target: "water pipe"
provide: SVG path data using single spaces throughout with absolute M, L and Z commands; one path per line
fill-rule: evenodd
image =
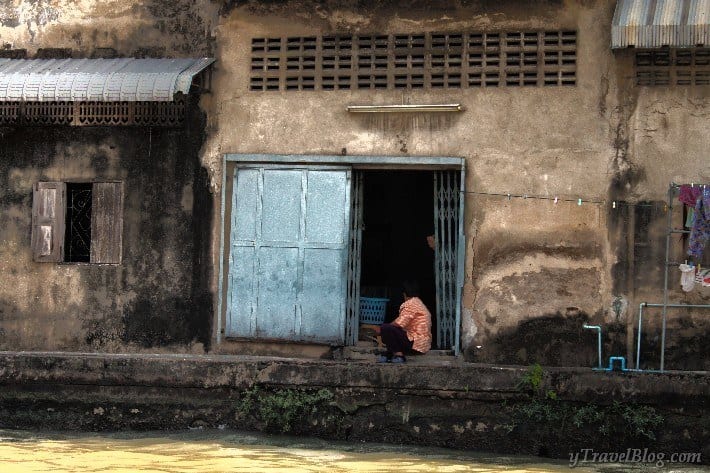
M 597 330 L 598 334 L 598 368 L 603 370 L 602 363 L 602 331 L 601 326 L 597 325 L 589 325 L 585 323 L 583 326 L 584 329 L 590 329 Z
M 626 365 L 626 361 L 625 357 L 617 356 L 613 356 L 609 358 L 609 365 L 606 371 L 614 371 L 614 362 L 616 361 L 620 361 L 620 370 L 623 371 L 627 371 Z
M 710 304 L 695 305 L 693 304 L 668 304 L 650 303 L 642 302 L 639 306 L 639 322 L 638 327 L 637 348 L 635 370 L 633 371 L 648 371 L 640 369 L 640 353 L 641 349 L 642 327 L 643 311 L 644 307 L 653 307 L 660 308 L 658 307 L 669 308 L 710 308 Z M 665 345 L 663 342 L 662 347 L 662 362 L 663 360 L 663 353 L 665 350 Z M 665 341 L 665 325 L 663 328 L 663 341 Z M 664 371 L 663 363 L 661 366 L 660 372 Z

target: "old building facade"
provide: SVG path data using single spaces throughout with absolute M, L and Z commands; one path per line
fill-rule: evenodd
M 668 222 L 682 229 L 683 207 L 668 197 L 669 183 L 710 183 L 708 44 L 620 44 L 611 28 L 633 38 L 619 5 L 645 2 L 585 1 L 313 2 L 166 2 L 154 0 L 129 8 L 118 2 L 13 2 L 0 8 L 0 32 L 6 56 L 42 57 L 48 48 L 65 48 L 75 58 L 91 58 L 112 50 L 117 57 L 212 58 L 210 90 L 189 95 L 185 123 L 178 126 L 82 126 L 13 124 L 2 127 L 0 261 L 0 347 L 5 350 L 144 351 L 239 353 L 293 353 L 327 357 L 331 346 L 354 344 L 358 334 L 358 296 L 389 297 L 392 315 L 402 278 L 417 278 L 435 315 L 436 346 L 457 351 L 469 361 L 590 367 L 598 361 L 595 333 L 582 328 L 583 323 L 602 326 L 606 353 L 634 358 L 639 303 L 664 301 L 665 261 L 682 262 L 687 238 L 678 233 L 665 247 Z M 117 264 L 34 261 L 32 247 L 33 187 L 46 182 L 95 183 L 120 182 L 123 187 L 122 256 Z M 704 309 L 667 311 L 666 366 L 677 369 L 707 369 L 710 361 L 703 339 L 708 330 Z M 655 307 L 645 319 L 642 350 L 648 367 L 658 367 L 661 320 Z M 675 266 L 669 271 L 668 302 L 707 305 L 710 291 L 681 292 Z M 676 2 L 685 18 L 697 2 Z

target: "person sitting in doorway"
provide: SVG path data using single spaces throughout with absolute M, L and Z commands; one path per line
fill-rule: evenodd
M 402 284 L 404 301 L 399 308 L 399 316 L 390 323 L 384 323 L 377 329 L 387 350 L 386 354 L 378 357 L 377 361 L 383 363 L 389 362 L 394 363 L 406 363 L 406 354 L 424 354 L 430 350 L 432 341 L 431 328 L 431 314 L 420 298 L 419 288 L 417 282 L 409 281 Z

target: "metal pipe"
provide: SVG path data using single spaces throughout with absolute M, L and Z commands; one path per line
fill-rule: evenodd
M 593 329 L 598 331 L 598 368 L 602 369 L 602 330 L 601 326 L 597 325 L 589 325 L 585 323 L 583 326 L 584 329 Z
M 691 308 L 710 308 L 710 304 L 672 304 L 650 303 L 644 303 L 646 307 L 661 307 L 665 306 L 673 308 L 682 308 L 686 307 Z
M 634 367 L 636 369 L 640 369 L 640 351 L 641 347 L 642 327 L 643 307 L 647 303 L 643 302 L 639 304 L 639 314 L 637 342 L 637 348 L 636 359 Z
M 660 371 L 664 372 L 665 350 L 666 325 L 668 302 L 668 282 L 669 268 L 668 263 L 670 250 L 671 236 L 671 230 L 673 226 L 672 216 L 673 212 L 673 198 L 675 186 L 672 182 L 668 190 L 668 215 L 667 222 L 666 243 L 664 274 L 664 287 L 663 298 L 662 321 L 662 335 L 661 348 Z
M 640 370 L 640 352 L 642 332 L 641 327 L 642 329 L 643 308 L 646 307 L 685 308 L 693 308 L 706 309 L 710 308 L 710 304 L 668 304 L 650 303 L 642 302 L 639 306 L 639 323 L 637 345 L 637 350 L 636 363 L 635 367 L 637 371 L 656 371 L 654 370 Z M 659 372 L 664 371 L 660 369 Z

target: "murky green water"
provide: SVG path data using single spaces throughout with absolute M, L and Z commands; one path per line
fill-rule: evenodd
M 83 434 L 15 431 L 0 430 L 0 471 L 4 473 L 25 472 L 289 472 L 380 472 L 385 473 L 408 472 L 507 472 L 524 473 L 573 471 L 577 472 L 648 471 L 648 465 L 622 466 L 608 465 L 579 467 L 571 469 L 566 461 L 542 461 L 538 458 L 469 453 L 450 450 L 387 445 L 336 443 L 302 438 L 216 431 L 194 431 L 179 433 L 152 432 L 144 433 Z M 710 470 L 685 468 L 683 472 Z M 666 470 L 653 467 L 654 472 Z

